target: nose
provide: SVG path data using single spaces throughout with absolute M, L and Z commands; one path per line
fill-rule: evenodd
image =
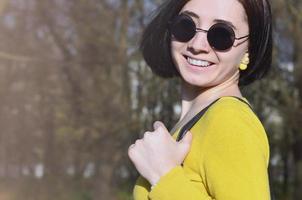
M 208 43 L 207 37 L 207 33 L 206 31 L 198 30 L 195 35 L 188 43 L 188 49 L 192 51 L 192 53 L 199 53 L 203 52 L 208 53 L 210 50 L 210 45 Z

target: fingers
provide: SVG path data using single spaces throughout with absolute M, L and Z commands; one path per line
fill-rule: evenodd
M 128 149 L 130 149 L 134 147 L 136 145 L 134 143 L 130 145 Z
M 186 144 L 190 146 L 191 145 L 193 136 L 191 132 L 189 131 L 188 130 L 186 134 L 179 142 L 179 143 Z
M 134 142 L 136 143 L 131 144 L 128 148 L 128 155 L 131 160 L 132 160 L 136 157 L 135 156 L 137 150 L 134 150 L 137 148 L 134 148 L 140 146 L 141 142 L 142 143 L 141 139 L 138 139 Z
M 144 140 L 150 137 L 154 132 L 150 132 L 149 131 L 145 132 L 143 136 L 143 140 Z
M 156 121 L 153 123 L 154 131 L 146 131 L 141 139 L 137 139 L 134 144 L 131 144 L 128 149 L 128 154 L 132 154 L 134 150 L 132 149 L 137 149 L 134 147 L 140 146 L 140 142 L 142 144 L 147 144 L 150 142 L 148 141 L 157 140 L 155 139 L 161 136 L 159 135 L 163 135 L 158 133 L 163 133 L 163 134 L 168 136 L 171 137 L 170 133 L 169 132 L 165 126 L 161 121 Z
M 178 149 L 180 153 L 179 155 L 181 156 L 181 160 L 184 160 L 187 154 L 189 153 L 192 143 L 193 136 L 191 132 L 189 130 L 184 137 L 178 142 L 178 146 L 177 150 Z
M 161 121 L 155 121 L 153 124 L 153 126 L 155 130 L 160 129 L 161 129 L 166 132 L 169 132 L 165 126 Z
M 128 149 L 128 152 L 131 148 L 132 150 L 140 141 L 140 139 L 138 139 L 134 142 L 136 143 L 131 144 Z
M 153 127 L 155 130 L 159 128 L 160 127 L 165 127 L 165 125 L 160 121 L 156 121 L 153 123 Z
M 130 150 L 131 149 L 136 146 L 140 143 L 141 143 L 146 140 L 151 136 L 153 136 L 151 135 L 155 132 L 150 132 L 148 131 L 144 133 L 143 138 L 139 139 L 136 140 L 135 143 L 131 144 L 128 149 Z
M 134 147 L 139 145 L 141 143 L 146 140 L 151 136 L 153 136 L 151 135 L 155 132 L 150 132 L 148 131 L 144 133 L 143 138 L 139 139 L 136 140 L 135 143 L 131 144 L 128 149 L 128 151 L 129 151 L 134 148 Z

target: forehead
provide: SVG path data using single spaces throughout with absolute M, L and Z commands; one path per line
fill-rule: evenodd
M 208 19 L 208 20 L 221 19 L 233 22 L 237 24 L 244 22 L 246 18 L 245 10 L 241 4 L 238 0 L 189 0 L 184 6 L 181 11 L 189 10 L 195 13 L 203 20 Z

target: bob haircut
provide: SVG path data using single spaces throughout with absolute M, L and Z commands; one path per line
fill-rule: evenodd
M 271 9 L 268 0 L 238 0 L 244 8 L 247 16 L 247 20 L 249 27 L 248 49 L 250 61 L 246 70 L 240 70 L 239 86 L 247 85 L 258 79 L 260 79 L 265 76 L 271 67 L 272 57 L 272 22 Z M 169 22 L 179 13 L 182 8 L 189 0 L 166 0 L 156 11 L 152 19 L 144 30 L 141 41 L 140 49 L 145 60 L 155 74 L 165 78 L 177 76 L 180 76 L 173 62 L 171 54 L 171 35 L 169 31 Z

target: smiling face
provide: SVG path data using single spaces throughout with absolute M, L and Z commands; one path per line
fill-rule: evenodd
M 171 54 L 176 67 L 184 81 L 185 81 L 191 85 L 205 88 L 218 86 L 233 79 L 238 85 L 239 71 L 238 67 L 242 58 L 247 51 L 248 47 L 248 42 L 246 38 L 240 40 L 236 40 L 230 49 L 223 51 L 217 51 L 210 45 L 207 39 L 207 32 L 201 31 L 196 33 L 194 37 L 187 42 L 183 42 L 177 41 L 172 35 L 171 50 Z M 219 22 L 221 22 L 233 27 L 236 38 L 242 37 L 248 35 L 249 30 L 244 9 L 240 3 L 236 0 L 190 0 L 182 9 L 179 13 L 185 13 L 191 17 L 195 23 L 197 28 L 208 30 L 213 25 Z

